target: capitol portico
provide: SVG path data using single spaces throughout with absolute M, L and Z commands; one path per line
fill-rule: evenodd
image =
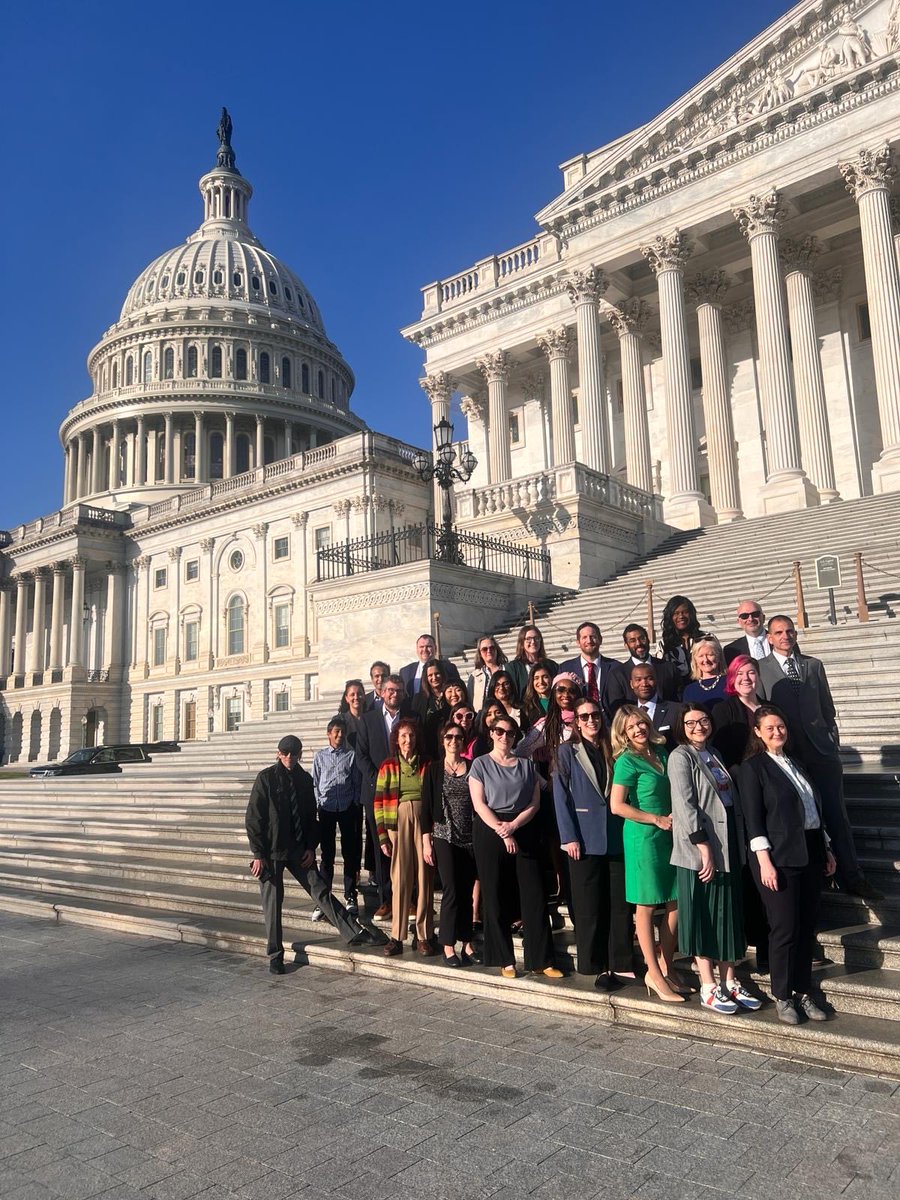
M 437 420 L 457 394 L 468 423 L 468 443 L 482 464 L 456 508 L 465 524 L 503 536 L 529 532 L 549 546 L 555 565 L 565 550 L 559 582 L 578 585 L 598 578 L 595 561 L 620 541 L 614 513 L 649 511 L 648 492 L 661 497 L 665 523 L 684 528 L 789 510 L 900 488 L 900 234 L 894 185 L 900 128 L 900 0 L 810 0 L 802 2 L 655 120 L 603 147 L 562 163 L 562 193 L 536 215 L 540 230 L 528 241 L 423 288 L 423 315 L 403 333 L 425 352 L 425 388 Z

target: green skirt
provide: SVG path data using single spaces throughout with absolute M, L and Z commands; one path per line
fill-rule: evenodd
M 737 962 L 745 956 L 747 946 L 745 936 L 742 897 L 742 881 L 734 809 L 727 808 L 728 836 L 728 857 L 733 869 L 728 873 L 718 871 L 709 883 L 702 883 L 696 871 L 681 867 L 676 868 L 679 949 L 684 954 L 725 962 Z

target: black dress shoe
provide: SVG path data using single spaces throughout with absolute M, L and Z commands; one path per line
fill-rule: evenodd
M 459 955 L 461 962 L 464 967 L 472 965 L 480 965 L 483 961 L 483 957 L 480 952 L 476 950 L 470 954 L 463 950 Z
M 612 977 L 606 972 L 597 975 L 594 982 L 594 988 L 599 991 L 608 993 L 613 990 L 614 984 Z
M 283 958 L 271 958 L 269 961 L 269 973 L 276 975 L 285 975 L 285 967 Z
M 441 957 L 443 964 L 447 967 L 455 969 L 461 968 L 463 965 L 461 958 L 455 953 L 449 957 L 442 954 Z

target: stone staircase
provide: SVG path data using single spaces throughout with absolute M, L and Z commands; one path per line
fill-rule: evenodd
M 285 714 L 275 714 L 144 764 L 128 765 L 120 775 L 50 780 L 0 778 L 0 907 L 252 954 L 264 950 L 257 888 L 249 877 L 243 815 L 252 779 L 286 731 L 300 734 L 308 765 L 336 705 L 326 699 Z M 874 907 L 840 894 L 827 894 L 820 940 L 833 964 L 823 972 L 827 994 L 840 1019 L 791 1031 L 776 1021 L 768 1005 L 760 1014 L 729 1018 L 700 1012 L 696 1001 L 673 1009 L 631 987 L 610 997 L 597 995 L 588 980 L 573 975 L 561 983 L 529 978 L 509 982 L 485 971 L 452 972 L 413 955 L 387 960 L 375 950 L 348 950 L 309 919 L 311 904 L 299 888 L 287 888 L 285 930 L 310 963 L 494 999 L 711 1040 L 900 1078 L 900 782 L 890 767 L 896 762 L 900 713 L 892 674 L 900 655 L 900 625 L 888 617 L 890 598 L 884 595 L 869 624 L 818 625 L 804 634 L 804 647 L 826 661 L 840 713 L 847 766 L 848 800 L 865 869 L 888 897 Z M 619 653 L 618 634 L 636 601 L 635 619 L 642 619 L 643 579 L 653 576 L 661 599 L 680 590 L 698 600 L 703 623 L 730 639 L 734 601 L 745 593 L 758 594 L 768 611 L 791 610 L 792 585 L 778 582 L 797 554 L 786 535 L 802 521 L 804 539 L 825 530 L 818 549 L 845 556 L 864 542 L 866 560 L 900 576 L 896 518 L 900 515 L 900 496 L 835 506 L 822 512 L 761 521 L 677 537 L 638 566 L 610 583 L 549 605 L 539 617 L 551 654 L 562 655 L 580 618 L 596 619 L 607 634 L 607 652 Z M 572 947 L 569 926 L 555 936 L 561 957 Z

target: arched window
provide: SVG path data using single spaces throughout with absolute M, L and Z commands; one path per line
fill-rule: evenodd
M 185 374 L 187 378 L 196 378 L 198 374 L 198 352 L 196 346 L 190 346 L 187 351 L 186 370 Z
M 125 386 L 129 386 L 133 384 L 134 380 L 134 365 L 132 357 L 130 355 L 126 358 L 125 373 Z
M 164 350 L 163 361 L 163 379 L 174 379 L 174 350 L 171 346 Z
M 223 281 L 223 275 L 222 271 L 217 269 L 213 274 L 213 283 L 216 285 L 221 285 Z
M 215 345 L 212 349 L 210 359 L 210 378 L 222 378 L 223 365 L 222 356 L 222 350 L 221 346 Z
M 317 394 L 319 398 L 324 399 L 325 397 L 325 378 L 323 370 L 319 370 L 317 374 Z
M 301 389 L 304 394 L 310 394 L 310 370 L 307 363 L 303 363 L 301 367 Z
M 219 432 L 213 432 L 209 439 L 209 452 L 210 456 L 209 479 L 221 479 L 224 475 L 224 435 Z
M 246 380 L 248 376 L 247 368 L 248 366 L 247 353 L 246 349 L 240 348 L 235 351 L 235 378 L 238 380 Z
M 114 362 L 112 365 L 112 388 L 115 389 L 118 387 L 119 377 L 118 363 Z
M 241 288 L 243 280 L 241 272 L 235 271 L 233 274 L 233 285 L 237 288 Z
M 236 469 L 237 473 L 242 473 L 250 470 L 250 448 L 251 444 L 249 435 L 245 434 L 238 434 L 236 440 Z
M 235 595 L 228 601 L 226 613 L 227 625 L 227 635 L 228 655 L 234 655 L 243 654 L 245 645 L 245 607 L 242 597 Z
M 270 384 L 271 375 L 270 356 L 266 351 L 259 354 L 259 381 L 266 384 Z
M 283 357 L 281 361 L 282 387 L 287 388 L 291 388 L 291 363 L 289 358 Z
M 145 351 L 143 358 L 143 383 L 146 385 L 151 384 L 153 375 L 152 356 L 151 352 Z

